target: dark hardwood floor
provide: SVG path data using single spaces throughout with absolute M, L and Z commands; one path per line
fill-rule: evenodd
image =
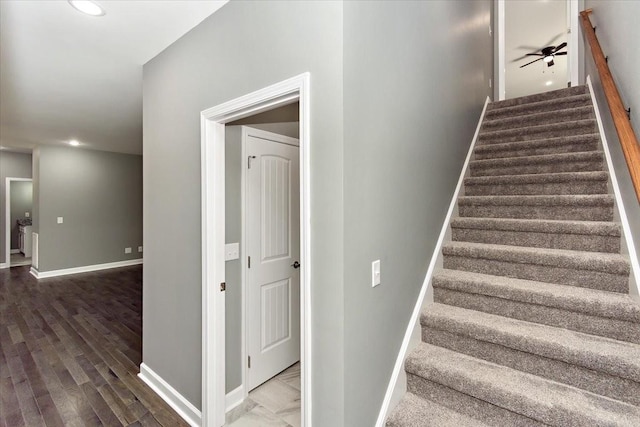
M 55 278 L 37 280 L 29 274 L 29 266 L 0 270 L 0 427 L 29 426 L 183 426 L 187 425 L 172 409 L 137 377 L 141 360 L 142 267 L 138 266 Z

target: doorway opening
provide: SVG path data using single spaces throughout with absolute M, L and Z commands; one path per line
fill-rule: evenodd
M 280 238 L 270 242 L 270 259 L 266 260 L 269 267 L 280 264 L 290 270 L 299 281 L 299 302 L 295 296 L 296 287 L 290 278 L 267 281 L 267 285 L 260 288 L 261 295 L 272 294 L 257 303 L 263 313 L 267 304 L 277 308 L 287 302 L 291 309 L 287 319 L 273 315 L 273 324 L 260 326 L 271 330 L 271 335 L 261 332 L 259 353 L 264 355 L 284 342 L 297 346 L 297 354 L 281 363 L 293 365 L 288 375 L 299 366 L 301 425 L 310 425 L 311 413 L 311 397 L 310 270 L 310 201 L 309 74 L 305 73 L 209 109 L 202 112 L 202 240 L 203 357 L 202 426 L 224 426 L 227 408 L 242 401 L 248 394 L 250 388 L 270 378 L 270 372 L 255 380 L 247 373 L 249 358 L 247 342 L 242 339 L 247 330 L 240 332 L 245 353 L 240 355 L 240 385 L 227 392 L 227 366 L 233 363 L 227 349 L 227 294 L 231 300 L 232 275 L 227 280 L 227 252 L 232 259 L 236 256 L 234 243 L 238 243 L 238 265 L 246 263 L 239 273 L 245 276 L 245 286 L 249 287 L 251 278 L 244 249 L 250 242 L 242 243 L 242 237 L 226 239 L 227 214 L 226 175 L 226 155 L 227 135 L 233 133 L 231 124 L 242 127 L 247 135 L 253 137 L 257 151 L 268 148 L 266 156 L 259 153 L 249 153 L 251 142 L 246 142 L 241 165 L 246 160 L 247 169 L 252 161 L 262 157 L 262 163 L 272 169 L 262 169 L 258 177 L 271 174 L 270 183 L 276 183 L 276 193 L 281 195 L 284 188 L 293 188 L 284 184 L 285 163 L 289 165 L 288 176 L 298 178 L 299 189 L 290 191 L 288 220 L 299 235 L 299 240 L 284 232 L 282 217 L 255 217 L 253 221 L 271 224 L 272 235 Z M 246 126 L 241 120 L 290 105 L 297 105 L 299 141 L 297 148 L 293 142 L 296 138 Z M 299 242 L 299 258 L 290 246 L 284 252 L 284 241 Z M 299 320 L 299 332 L 294 332 L 291 320 L 296 316 Z M 285 199 L 275 195 L 272 201 L 282 207 Z M 263 215 L 263 205 L 250 211 Z M 293 224 L 294 215 L 300 220 L 298 225 Z M 299 166 L 297 171 L 292 167 L 294 160 Z M 249 317 L 249 310 L 245 309 L 245 320 Z M 259 234 L 247 232 L 245 237 Z M 251 304 L 248 292 L 246 303 Z M 255 257 L 251 266 L 257 266 Z M 251 203 L 249 193 L 246 204 Z
M 6 224 L 5 235 L 5 246 L 6 262 L 9 267 L 32 265 L 33 247 L 32 219 L 33 197 L 33 186 L 32 179 L 28 178 L 15 178 L 7 177 L 6 180 L 5 220 Z
M 497 100 L 508 99 L 580 85 L 582 69 L 579 59 L 584 48 L 579 36 L 579 7 L 578 0 L 565 0 L 550 2 L 542 0 L 524 0 L 516 2 L 498 0 L 496 4 L 498 45 L 497 79 Z
M 226 304 L 225 308 L 226 412 L 226 425 L 259 420 L 266 424 L 281 422 L 292 425 L 300 425 L 300 288 L 299 266 L 300 244 L 299 161 L 299 102 L 291 104 L 226 124 L 225 135 L 225 166 Z

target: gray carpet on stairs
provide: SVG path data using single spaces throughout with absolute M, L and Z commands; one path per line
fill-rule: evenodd
M 640 305 L 629 296 L 630 259 L 621 254 L 621 224 L 614 222 L 614 199 L 608 189 L 609 176 L 599 144 L 599 136 L 588 89 L 581 86 L 488 104 L 463 190 L 458 200 L 459 217 L 451 219 L 451 241 L 442 245 L 443 269 L 435 272 L 432 280 L 434 303 L 427 305 L 421 314 L 422 343 L 406 357 L 407 393 L 386 420 L 389 427 L 436 426 L 640 426 Z

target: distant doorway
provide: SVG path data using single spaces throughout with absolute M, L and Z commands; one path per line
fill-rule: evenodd
M 579 85 L 580 71 L 579 57 L 582 46 L 579 38 L 578 7 L 578 0 L 520 0 L 516 1 L 498 0 L 497 5 L 498 64 L 496 77 L 498 90 L 498 99 L 509 99 Z
M 32 225 L 33 191 L 33 186 L 32 179 L 7 177 L 6 180 L 5 220 L 6 224 L 5 235 L 5 246 L 6 262 L 9 267 L 14 267 L 28 265 L 32 265 L 33 248 Z

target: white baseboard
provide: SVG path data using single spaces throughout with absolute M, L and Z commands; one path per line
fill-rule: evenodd
M 0 263 L 0 269 L 5 269 L 9 267 L 9 263 Z
M 239 405 L 244 401 L 245 397 L 245 393 L 244 386 L 240 385 L 235 389 L 226 394 L 225 399 L 225 412 L 228 412 L 233 409 Z
M 10 254 L 16 254 L 20 253 L 20 249 L 11 249 L 10 252 Z
M 487 97 L 473 138 L 469 149 L 455 190 L 437 242 L 421 289 L 408 324 L 403 341 L 394 366 L 376 424 L 376 427 L 384 427 L 388 413 L 391 408 L 391 403 L 397 390 L 401 374 L 404 364 L 414 332 L 418 324 L 419 317 L 431 280 L 450 222 L 457 204 L 458 196 L 463 185 L 465 175 L 468 168 L 479 133 L 482 122 L 490 99 Z
M 617 207 L 619 213 L 623 231 L 624 238 L 626 242 L 632 273 L 630 284 L 632 293 L 636 295 L 640 295 L 640 263 L 634 243 L 632 234 L 617 178 L 603 124 L 592 82 L 591 77 L 587 75 L 587 83 L 593 104 L 604 153 Z
M 30 273 L 38 279 L 54 277 L 74 274 L 97 271 L 101 270 L 124 267 L 129 266 L 138 265 L 143 263 L 143 258 L 116 262 L 86 266 L 41 272 L 32 267 Z
M 201 412 L 169 384 L 146 365 L 143 362 L 140 366 L 140 372 L 137 376 L 144 382 L 160 397 L 172 408 L 192 427 L 200 427 L 202 420 Z

